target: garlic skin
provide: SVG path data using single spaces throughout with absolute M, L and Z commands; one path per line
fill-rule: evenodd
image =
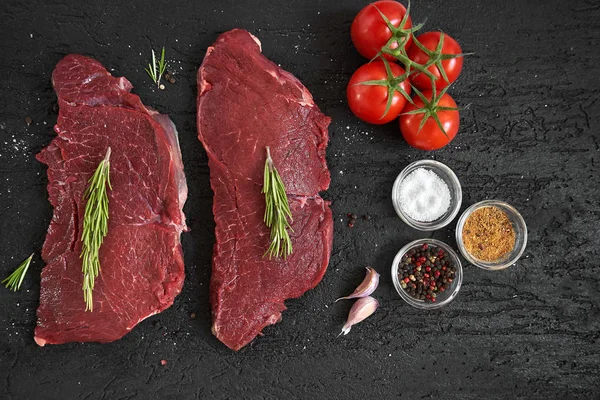
M 363 281 L 355 290 L 351 295 L 344 297 L 338 298 L 335 302 L 345 299 L 349 299 L 360 298 L 365 297 L 371 295 L 375 291 L 378 286 L 379 282 L 380 274 L 370 267 L 366 267 L 367 273 Z
M 362 321 L 367 318 L 375 312 L 379 305 L 378 301 L 374 297 L 368 296 L 359 299 L 355 302 L 350 311 L 348 317 L 347 321 L 344 325 L 341 332 L 338 336 L 342 334 L 347 335 L 350 331 L 352 326 Z

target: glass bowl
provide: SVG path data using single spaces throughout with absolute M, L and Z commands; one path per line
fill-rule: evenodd
M 394 208 L 401 219 L 408 225 L 415 229 L 423 231 L 432 231 L 443 227 L 450 223 L 458 213 L 462 202 L 462 192 L 460 182 L 452 170 L 442 163 L 432 160 L 420 160 L 410 164 L 398 175 L 393 186 L 392 193 L 392 200 Z M 441 216 L 437 219 L 429 222 L 418 221 L 412 218 L 402 210 L 400 199 L 400 187 L 401 183 L 407 176 L 418 168 L 422 168 L 432 171 L 442 179 L 448 187 L 450 192 L 450 204 L 448 210 Z
M 514 264 L 522 255 L 526 247 L 528 234 L 526 225 L 524 219 L 516 209 L 507 203 L 499 200 L 484 200 L 473 205 L 465 210 L 459 219 L 456 229 L 456 241 L 461 254 L 469 263 L 486 270 L 500 270 L 508 267 Z M 504 257 L 496 261 L 490 262 L 481 260 L 474 257 L 466 250 L 462 237 L 462 233 L 465 222 L 470 215 L 476 210 L 491 206 L 496 207 L 505 212 L 509 219 L 515 232 L 515 245 L 510 253 Z
M 399 250 L 394 259 L 391 270 L 393 283 L 399 295 L 410 305 L 417 308 L 427 310 L 440 308 L 451 302 L 457 295 L 461 286 L 463 278 L 463 272 L 460 260 L 456 252 L 448 245 L 436 239 L 420 239 L 409 243 Z M 425 243 L 442 249 L 450 258 L 456 267 L 456 272 L 455 277 L 448 288 L 442 293 L 437 292 L 436 302 L 426 302 L 422 300 L 414 298 L 407 293 L 402 287 L 398 273 L 403 256 L 411 250 L 419 248 Z

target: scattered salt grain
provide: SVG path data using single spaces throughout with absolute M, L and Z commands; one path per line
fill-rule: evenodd
M 445 182 L 433 171 L 422 168 L 418 168 L 406 176 L 400 184 L 398 191 L 398 195 L 400 206 L 403 212 L 416 221 L 425 222 L 430 222 L 436 220 L 446 213 L 450 206 L 451 198 L 450 190 Z

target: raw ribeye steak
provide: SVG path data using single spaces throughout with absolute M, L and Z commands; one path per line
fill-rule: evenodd
M 280 68 L 261 54 L 260 41 L 246 31 L 237 29 L 222 34 L 208 51 L 198 72 L 198 135 L 208 155 L 211 184 L 214 194 L 213 210 L 216 226 L 210 293 L 213 321 L 212 331 L 219 340 L 236 351 L 247 344 L 266 326 L 280 321 L 285 299 L 298 297 L 319 283 L 328 265 L 332 245 L 333 223 L 329 204 L 317 194 L 329 187 L 330 177 L 325 158 L 330 118 L 322 114 L 306 88 L 294 76 Z M 294 253 L 286 259 L 263 257 L 269 245 L 270 230 L 263 222 L 265 203 L 262 187 L 266 145 L 270 147 L 272 157 L 285 185 L 293 217 L 291 237 Z
M 184 278 L 184 266 L 180 235 L 186 226 L 182 208 L 188 195 L 176 130 L 169 118 L 143 105 L 138 96 L 130 93 L 132 86 L 128 79 L 114 77 L 96 60 L 80 55 L 68 55 L 57 64 L 52 76 L 53 85 L 58 97 L 60 111 L 55 129 L 57 136 L 36 157 L 48 166 L 48 193 L 54 212 L 41 254 L 46 264 L 41 275 L 41 291 L 34 340 L 40 345 L 73 342 L 109 342 L 120 338 L 141 321 L 169 307 L 181 290 Z M 112 189 L 109 193 L 109 230 L 100 251 L 101 270 L 93 292 L 93 311 L 86 312 L 82 289 L 81 236 L 85 203 L 82 199 L 87 182 L 104 156 L 110 146 L 110 175 Z

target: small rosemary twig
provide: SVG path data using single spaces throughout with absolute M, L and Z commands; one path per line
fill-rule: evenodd
M 20 289 L 22 283 L 25 275 L 27 272 L 32 260 L 34 254 L 31 254 L 28 258 L 21 263 L 18 268 L 5 279 L 0 283 L 5 284 L 6 288 L 15 292 Z
M 165 52 L 165 48 L 163 47 L 161 52 L 161 56 L 157 63 L 157 61 L 154 50 L 152 50 L 152 62 L 147 65 L 149 66 L 145 68 L 145 70 L 157 86 L 160 87 L 160 81 L 162 77 L 166 70 Z

